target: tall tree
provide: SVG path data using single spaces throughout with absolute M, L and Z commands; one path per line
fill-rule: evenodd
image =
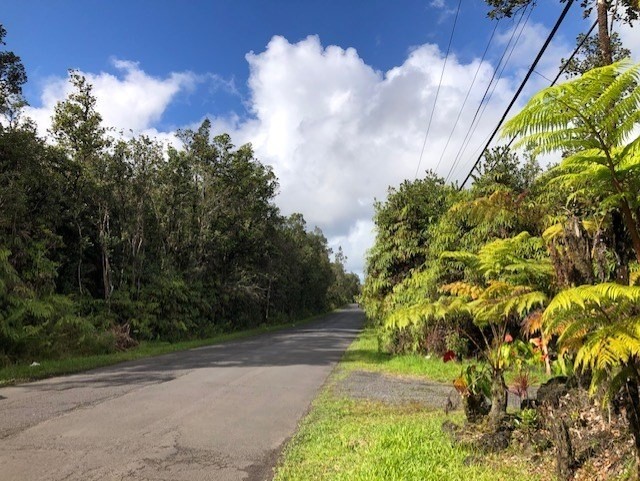
M 560 60 L 560 65 L 566 65 L 565 72 L 570 77 L 581 75 L 594 68 L 604 66 L 609 64 L 608 60 L 603 57 L 598 35 L 597 34 L 585 39 L 585 34 L 580 33 L 576 39 L 577 44 L 581 44 L 584 41 L 582 48 L 574 58 L 567 62 L 564 58 Z M 630 57 L 631 53 L 629 49 L 625 48 L 622 44 L 619 34 L 615 31 L 610 37 L 611 57 L 613 61 L 618 61 Z
M 410 276 L 412 270 L 419 268 L 426 260 L 430 246 L 430 226 L 435 225 L 450 206 L 456 194 L 453 186 L 446 186 L 443 179 L 429 171 L 424 179 L 403 182 L 398 188 L 390 188 L 385 202 L 376 202 L 375 206 L 376 241 L 367 256 L 366 277 L 363 289 L 364 306 L 369 316 L 380 322 L 385 316 L 385 298 L 393 291 L 394 287 Z
M 13 121 L 17 112 L 25 103 L 22 94 L 22 86 L 27 82 L 27 75 L 21 60 L 14 52 L 4 50 L 0 52 L 0 115 L 7 117 L 11 126 L 15 123 Z M 0 45 L 5 45 L 6 30 L 2 24 L 0 24 Z M 0 129 L 2 128 L 2 124 L 0 124 Z
M 102 125 L 102 118 L 96 109 L 96 99 L 92 91 L 92 85 L 78 71 L 70 71 L 69 78 L 74 90 L 64 101 L 60 101 L 55 107 L 52 123 L 51 131 L 59 146 L 70 153 L 76 169 L 76 184 L 74 192 L 77 197 L 74 203 L 72 217 L 77 229 L 78 238 L 77 242 L 78 254 L 77 278 L 79 291 L 83 294 L 83 277 L 82 266 L 84 253 L 87 243 L 92 241 L 83 228 L 83 216 L 92 216 L 93 226 L 97 232 L 97 242 L 99 246 L 101 259 L 99 268 L 101 279 L 103 298 L 108 301 L 113 289 L 109 248 L 110 236 L 110 189 L 111 178 L 109 170 L 109 155 L 105 149 L 111 144 Z M 92 205 L 97 207 L 93 213 Z

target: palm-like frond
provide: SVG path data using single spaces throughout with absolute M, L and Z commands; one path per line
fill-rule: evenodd
M 548 334 L 559 334 L 559 345 L 563 351 L 572 351 L 576 353 L 576 366 L 591 369 L 594 373 L 592 388 L 602 382 L 607 382 L 611 393 L 619 372 L 632 363 L 640 357 L 640 286 L 628 286 L 612 283 L 605 283 L 596 285 L 584 285 L 562 291 L 554 297 L 543 314 L 544 331 Z
M 482 293 L 480 297 L 470 303 L 471 311 L 478 324 L 483 325 L 513 316 L 517 316 L 522 317 L 534 309 L 543 306 L 547 299 L 546 295 L 542 292 L 533 289 L 529 286 L 515 286 L 505 282 L 497 281 L 492 281 L 489 286 Z
M 636 304 L 640 302 L 640 287 L 636 286 L 627 286 L 614 283 L 604 283 L 595 285 L 584 285 L 564 290 L 557 294 L 551 301 L 547 307 L 544 314 L 544 319 L 545 323 L 553 323 L 554 317 L 564 313 L 571 312 L 575 307 L 579 308 L 583 311 L 595 307 L 600 307 L 606 304 L 628 302 Z
M 553 274 L 553 269 L 542 238 L 532 236 L 527 232 L 523 232 L 514 237 L 506 239 L 499 239 L 484 245 L 478 253 L 478 268 L 486 280 L 502 280 L 513 285 L 523 284 L 536 285 L 548 284 Z
M 517 145 L 528 145 L 536 154 L 560 151 L 577 152 L 578 158 L 574 155 L 563 161 L 562 166 L 595 163 L 605 166 L 605 162 L 611 162 L 611 151 L 627 142 L 636 125 L 640 120 L 640 65 L 630 65 L 627 60 L 595 69 L 572 81 L 543 90 L 533 97 L 521 112 L 506 123 L 502 130 L 503 136 L 520 136 Z M 637 138 L 630 142 L 628 150 L 624 152 L 624 156 L 635 155 L 639 147 Z
M 483 289 L 479 286 L 466 282 L 459 281 L 441 286 L 440 290 L 445 293 L 468 300 L 474 300 L 478 298 L 482 293 Z
M 427 300 L 404 308 L 393 311 L 384 321 L 385 328 L 393 330 L 401 329 L 413 325 L 426 324 L 458 315 L 469 314 L 469 307 L 467 302 L 460 298 L 456 297 L 445 297 L 435 301 Z

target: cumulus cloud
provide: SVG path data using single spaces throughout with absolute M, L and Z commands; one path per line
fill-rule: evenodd
M 302 211 L 311 223 L 318 223 L 330 236 L 345 233 L 356 219 L 371 218 L 373 198 L 384 198 L 387 187 L 414 176 L 428 118 L 432 108 L 444 56 L 435 45 L 426 45 L 413 50 L 402 65 L 383 73 L 365 64 L 355 50 L 331 46 L 324 48 L 317 37 L 312 36 L 293 45 L 281 37 L 274 37 L 263 53 L 249 53 L 251 102 L 254 118 L 240 127 L 240 137 L 252 141 L 259 158 L 275 167 L 281 183 L 280 203 L 285 211 Z M 478 64 L 463 65 L 450 58 L 433 121 L 427 155 L 420 170 L 434 166 L 454 117 Z M 492 71 L 490 64 L 480 65 L 480 78 L 487 81 Z
M 377 71 L 365 63 L 354 49 L 331 46 L 323 47 L 318 37 L 312 35 L 296 44 L 276 35 L 263 52 L 246 55 L 250 68 L 249 83 L 253 118 L 237 127 L 236 138 L 252 142 L 258 157 L 273 166 L 280 179 L 281 191 L 278 202 L 285 213 L 301 211 L 311 225 L 319 224 L 333 244 L 342 243 L 351 268 L 361 271 L 364 247 L 371 245 L 373 237 L 370 220 L 372 216 L 374 199 L 385 199 L 387 187 L 414 178 L 428 121 L 433 105 L 445 56 L 436 45 L 423 45 L 412 50 L 402 64 L 385 72 Z M 461 62 L 453 54 L 448 60 L 419 174 L 435 167 L 441 176 L 447 175 L 494 68 L 489 62 Z M 501 80 L 470 143 L 469 153 L 453 172 L 453 180 L 462 178 L 471 164 L 470 155 L 488 136 L 511 97 L 519 79 L 510 76 Z M 442 153 L 476 70 L 478 77 L 447 149 Z M 528 42 L 545 33 L 537 28 L 527 33 Z
M 98 73 L 81 72 L 93 86 L 93 92 L 96 98 L 96 107 L 102 116 L 105 125 L 128 131 L 141 132 L 152 129 L 153 124 L 158 121 L 178 92 L 192 90 L 200 78 L 192 72 L 171 73 L 165 78 L 156 78 L 145 73 L 136 62 L 112 58 L 112 63 L 119 75 L 104 72 Z M 57 102 L 64 99 L 72 91 L 72 87 L 66 78 L 51 78 L 46 82 L 41 95 L 39 107 L 28 107 L 25 113 L 36 121 L 43 134 L 50 125 L 50 120 Z

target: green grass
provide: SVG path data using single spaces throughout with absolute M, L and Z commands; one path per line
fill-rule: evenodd
M 543 478 L 531 470 L 532 465 L 524 458 L 510 451 L 494 455 L 480 454 L 467 447 L 452 443 L 441 427 L 446 419 L 462 424 L 463 416 L 460 412 L 446 415 L 441 411 L 428 410 L 417 404 L 397 405 L 344 397 L 334 386 L 352 370 L 369 370 L 404 376 L 418 376 L 448 383 L 459 374 L 462 367 L 462 363 L 444 363 L 440 359 L 417 356 L 391 356 L 379 352 L 374 331 L 367 329 L 351 345 L 323 391 L 315 401 L 309 414 L 303 421 L 297 433 L 287 446 L 276 470 L 274 481 L 418 481 L 464 480 L 489 481 L 535 481 Z M 472 463 L 464 462 L 470 457 L 477 461 Z
M 341 365 L 348 370 L 361 370 L 376 371 L 407 376 L 425 377 L 431 380 L 451 383 L 460 373 L 462 368 L 470 363 L 467 361 L 461 362 L 444 362 L 438 357 L 428 357 L 417 355 L 400 355 L 394 356 L 379 351 L 376 335 L 374 329 L 366 329 L 354 342 L 346 353 Z
M 16 364 L 0 368 L 0 386 L 14 384 L 20 382 L 26 382 L 55 376 L 75 373 L 128 361 L 151 357 L 229 341 L 287 328 L 304 323 L 310 322 L 320 316 L 316 316 L 292 323 L 281 324 L 272 326 L 264 326 L 248 330 L 222 334 L 211 338 L 172 343 L 157 341 L 151 341 L 143 342 L 135 348 L 126 351 L 100 355 L 93 355 L 78 357 L 72 357 L 55 360 L 37 360 L 41 364 L 32 367 L 28 364 Z
M 375 329 L 367 328 L 354 342 L 346 353 L 342 362 L 343 368 L 347 370 L 362 370 L 382 372 L 405 376 L 420 377 L 439 382 L 450 383 L 459 376 L 463 368 L 477 361 L 468 360 L 444 362 L 439 356 L 423 356 L 414 354 L 398 355 L 391 355 L 379 351 Z M 548 379 L 542 367 L 532 369 L 531 377 L 532 382 L 537 384 Z M 505 376 L 508 384 L 512 381 L 514 373 L 508 371 Z
M 430 412 L 415 406 L 396 406 L 338 397 L 331 393 L 329 388 L 316 400 L 310 414 L 303 422 L 298 433 L 286 449 L 281 463 L 273 481 L 373 481 L 414 480 L 427 481 L 456 480 L 497 481 L 533 481 L 540 479 L 528 472 L 523 462 L 510 459 L 508 463 L 498 456 L 481 455 L 481 464 L 472 463 L 466 466 L 465 459 L 476 454 L 468 448 L 452 444 L 441 428 L 442 423 L 447 417 L 442 412 Z M 462 421 L 459 414 L 447 418 L 455 421 Z

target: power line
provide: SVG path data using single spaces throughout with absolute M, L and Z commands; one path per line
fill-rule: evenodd
M 548 82 L 552 82 L 552 80 L 547 77 L 543 74 L 539 72 L 536 70 L 534 70 L 533 73 L 534 73 L 540 77 L 548 81 Z
M 520 29 L 520 26 L 529 6 L 525 6 L 520 17 L 502 54 L 494 71 L 491 79 L 486 88 L 482 98 L 475 112 L 466 134 L 450 168 L 445 181 L 447 181 L 462 158 L 468 147 L 474 133 L 494 93 L 499 82 L 527 24 L 535 5 L 534 3 L 530 8 L 524 23 Z M 497 81 L 493 82 L 497 75 L 498 75 Z M 515 36 L 515 43 L 512 44 Z
M 479 72 L 483 64 L 485 58 L 498 27 L 499 21 L 495 23 L 495 25 L 482 56 L 480 60 L 471 83 L 462 104 L 448 138 L 440 157 L 434 170 L 436 171 L 441 163 L 457 126 L 467 101 L 473 88 Z
M 582 47 L 586 41 L 590 36 L 597 25 L 597 20 L 594 22 L 589 30 L 578 45 L 569 58 L 565 62 L 561 68 L 557 75 L 552 82 L 550 86 L 554 86 L 555 84 L 578 52 Z
M 564 19 L 574 1 L 575 0 L 568 0 L 561 14 L 534 61 L 514 96 L 497 125 L 479 156 L 459 188 L 460 191 L 469 179 L 480 161 L 484 153 L 497 133 L 500 127 L 506 118 L 510 110 L 515 103 L 541 58 Z
M 557 82 L 568 66 L 575 56 L 579 51 L 585 43 L 592 33 L 598 23 L 596 19 L 592 25 L 588 32 L 585 35 L 580 43 L 576 47 L 569 58 L 564 62 L 555 78 L 554 78 L 549 87 L 553 87 Z M 517 136 L 518 135 L 514 135 L 510 140 L 506 146 L 510 148 Z M 547 78 L 543 76 L 545 79 Z
M 462 1 L 463 0 L 459 0 L 451 32 L 440 78 L 435 97 L 433 106 L 428 123 L 420 155 L 419 160 L 414 177 L 414 179 L 417 178 L 418 172 L 420 168 L 429 133 L 438 98 L 450 50 L 461 5 Z

